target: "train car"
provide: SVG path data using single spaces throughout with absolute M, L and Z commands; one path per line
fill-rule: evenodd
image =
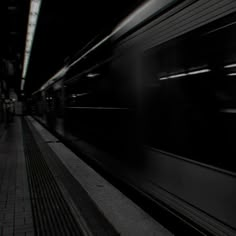
M 170 1 L 147 1 L 109 33 L 106 37 L 92 46 L 75 60 L 70 62 L 63 71 L 63 76 L 58 76 L 55 83 L 49 83 L 38 92 L 44 107 L 42 114 L 45 124 L 65 138 L 81 152 L 98 163 L 103 169 L 152 197 L 171 212 L 195 227 L 201 232 L 208 232 L 214 235 L 236 235 L 236 170 L 234 137 L 236 132 L 236 98 L 235 94 L 236 82 L 236 2 L 232 0 L 197 0 Z

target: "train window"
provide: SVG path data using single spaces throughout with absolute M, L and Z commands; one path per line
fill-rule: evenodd
M 231 22 L 227 22 L 224 26 L 198 30 L 190 34 L 178 38 L 150 50 L 145 53 L 144 58 L 144 67 L 145 79 L 144 83 L 149 84 L 153 84 L 156 86 L 145 86 L 146 90 L 145 104 L 145 130 L 146 142 L 150 145 L 155 147 L 178 155 L 223 168 L 235 171 L 234 159 L 236 152 L 234 141 L 236 130 L 236 46 L 236 25 Z
M 66 82 L 66 94 L 65 92 L 66 100 L 66 106 L 69 107 L 127 107 L 127 104 L 125 100 L 122 100 L 122 95 L 119 88 L 120 84 L 115 81 L 111 76 L 110 71 L 110 63 L 108 62 L 100 66 L 93 70 L 89 70 L 78 77 L 70 81 Z

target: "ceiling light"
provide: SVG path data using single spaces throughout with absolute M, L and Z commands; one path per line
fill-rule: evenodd
M 231 73 L 229 74 L 227 75 L 229 76 L 236 76 L 236 73 Z
M 32 1 L 31 2 L 31 9 L 30 10 L 32 14 L 37 15 L 38 15 L 40 7 L 41 0 L 34 0 Z
M 27 32 L 25 49 L 25 53 L 23 67 L 22 78 L 24 79 L 26 76 L 27 71 L 30 57 L 31 50 L 35 32 L 36 24 L 37 26 L 37 21 L 41 4 L 41 0 L 31 0 L 30 7 L 29 15 L 28 20 L 28 25 Z M 24 86 L 24 84 L 23 79 L 21 85 L 21 90 L 23 90 Z
M 26 69 L 28 65 L 29 59 L 29 52 L 26 51 L 24 56 L 25 60 L 25 63 L 23 69 L 23 74 L 26 74 Z M 23 76 L 23 78 L 24 78 L 24 77 Z
M 25 80 L 23 78 L 21 81 L 21 90 L 25 89 L 24 88 Z

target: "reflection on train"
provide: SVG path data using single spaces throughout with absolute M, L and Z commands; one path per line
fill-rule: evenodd
M 236 2 L 232 0 L 223 0 L 169 1 L 148 1 L 128 17 L 104 38 L 83 50 L 78 58 L 71 58 L 67 65 L 37 91 L 33 95 L 36 108 L 35 117 L 68 141 L 89 157 L 93 159 L 107 171 L 131 183 L 141 190 L 161 202 L 171 210 L 184 217 L 194 224 L 215 235 L 235 235 L 236 223 L 236 167 L 235 163 L 236 149 L 235 141 L 236 127 Z

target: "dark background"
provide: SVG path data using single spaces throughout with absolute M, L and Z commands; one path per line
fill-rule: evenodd
M 145 1 L 141 0 L 120 0 L 112 1 L 104 0 L 96 1 L 88 0 L 84 1 L 78 0 L 61 1 L 51 0 L 42 0 L 41 8 L 38 20 L 38 24 L 36 30 L 27 74 L 25 87 L 26 93 L 30 93 L 36 90 L 46 81 L 58 71 L 64 64 L 66 58 L 74 55 L 91 40 L 98 35 L 108 31 L 140 4 Z M 3 0 L 0 4 L 0 13 L 1 45 L 0 49 L 1 65 L 2 77 L 5 76 L 10 87 L 14 87 L 19 91 L 24 57 L 24 51 L 30 1 L 28 0 Z M 6 61 L 11 63 L 14 68 L 14 73 L 9 75 L 6 68 Z

